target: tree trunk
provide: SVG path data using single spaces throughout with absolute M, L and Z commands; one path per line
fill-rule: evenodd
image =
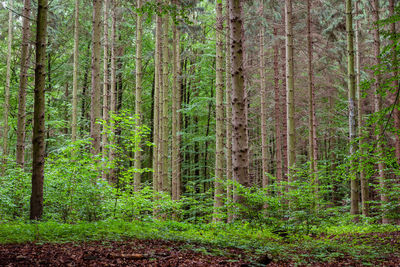
M 293 39 L 292 16 L 292 0 L 285 0 L 285 10 L 286 14 L 285 18 L 286 34 L 286 80 L 287 102 L 287 143 L 288 165 L 288 181 L 292 183 L 293 179 L 294 171 L 296 159 L 295 148 L 295 126 L 294 115 L 295 111 L 294 96 L 294 72 L 293 49 Z
M 241 11 L 241 0 L 229 0 L 230 29 L 231 63 L 232 93 L 232 157 L 233 179 L 240 184 L 246 187 L 249 185 L 249 160 L 248 137 L 247 125 L 246 106 L 246 94 L 244 86 L 243 53 L 243 23 Z M 243 196 L 239 194 L 234 194 L 234 198 L 235 202 L 243 204 L 245 200 Z
M 360 33 L 360 21 L 359 18 L 356 22 L 355 40 L 356 44 L 356 83 L 357 97 L 358 123 L 358 127 L 359 149 L 361 155 L 359 165 L 360 163 L 360 173 L 361 191 L 361 195 L 362 213 L 365 217 L 369 215 L 369 204 L 367 203 L 369 200 L 369 189 L 368 182 L 366 178 L 363 161 L 364 150 L 363 147 L 363 139 L 364 137 L 362 132 L 363 120 L 363 107 L 361 93 L 361 56 L 359 35 Z M 358 9 L 359 1 L 356 1 L 356 15 L 358 15 Z
M 139 117 L 137 122 L 138 126 L 142 125 L 143 118 L 142 109 L 142 41 L 143 27 L 142 23 L 143 19 L 143 15 L 138 13 L 136 23 L 136 81 L 135 104 L 135 114 Z M 141 145 L 139 144 L 134 156 L 135 161 L 134 165 L 135 169 L 141 169 Z M 137 192 L 140 188 L 141 182 L 141 173 L 137 171 L 134 175 L 134 188 Z M 137 7 L 138 9 L 142 8 L 142 0 L 137 0 Z
M 103 28 L 104 26 L 103 35 L 103 97 L 102 114 L 102 118 L 104 122 L 108 123 L 109 119 L 109 87 L 109 36 L 108 31 L 109 33 L 109 10 L 110 0 L 104 0 L 104 4 Z M 101 134 L 102 140 L 102 145 L 101 143 L 102 151 L 103 161 L 105 161 L 105 157 L 108 155 L 107 150 L 107 146 L 108 140 L 106 132 Z M 102 175 L 102 179 L 107 180 L 107 173 L 103 168 Z M 115 84 L 114 87 L 115 89 Z
M 276 146 L 276 177 L 278 183 L 282 182 L 282 146 L 281 123 L 281 112 L 280 107 L 279 74 L 279 49 L 278 34 L 278 30 L 276 26 L 274 29 L 275 44 L 274 42 L 274 82 L 275 104 L 275 124 Z
M 43 211 L 43 191 L 44 175 L 45 153 L 45 84 L 46 74 L 45 72 L 46 52 L 47 20 L 48 4 L 47 0 L 38 0 L 37 24 L 36 39 L 36 59 L 35 76 L 34 99 L 34 109 L 33 130 L 32 145 L 33 149 L 32 176 L 32 192 L 30 202 L 30 220 L 37 220 L 41 219 Z
M 215 178 L 214 187 L 215 185 L 214 200 L 214 212 L 213 221 L 221 221 L 220 213 L 219 209 L 223 206 L 223 197 L 224 189 L 223 185 L 219 180 L 223 180 L 224 154 L 224 145 L 223 141 L 224 137 L 223 128 L 224 114 L 223 101 L 224 87 L 223 74 L 224 70 L 223 65 L 223 17 L 222 13 L 223 7 L 222 0 L 216 0 L 216 147 Z
M 385 173 L 384 171 L 385 167 L 382 140 L 383 137 L 382 132 L 382 126 L 378 120 L 375 131 L 377 145 L 378 159 L 378 171 L 380 187 L 380 198 L 383 205 L 387 204 L 389 200 L 387 194 L 386 196 L 385 190 L 387 189 Z M 376 25 L 379 21 L 379 0 L 373 0 L 373 20 L 374 24 L 373 29 L 374 49 L 374 53 L 375 65 L 378 66 L 380 65 L 380 34 L 379 29 Z M 381 75 L 379 71 L 375 71 L 375 80 L 374 84 L 375 96 L 375 113 L 379 113 L 382 108 L 382 99 L 380 93 L 381 79 Z M 389 221 L 383 213 L 382 223 L 389 223 Z
M 311 6 L 311 0 L 307 0 L 307 31 L 308 53 L 308 76 L 309 98 L 309 151 L 310 169 L 312 178 L 315 184 L 317 184 L 317 150 L 316 143 L 317 145 L 316 128 L 315 100 L 314 82 L 313 65 L 313 52 L 312 29 Z
M 101 118 L 100 89 L 100 62 L 101 42 L 100 38 L 101 32 L 101 18 L 102 2 L 104 1 L 98 0 L 93 0 L 93 18 L 92 23 L 93 27 L 92 32 L 92 61 L 91 66 L 92 70 L 91 83 L 92 88 L 91 91 L 91 95 L 90 132 L 90 136 L 92 139 L 92 144 L 91 151 L 93 155 L 97 155 L 100 151 L 100 140 L 101 136 L 100 125 L 96 122 Z
M 348 64 L 347 75 L 348 73 L 348 90 L 349 112 L 349 131 L 350 153 L 351 158 L 355 153 L 355 144 L 356 124 L 355 117 L 356 111 L 355 102 L 355 78 L 354 61 L 353 26 L 352 9 L 352 5 L 351 0 L 346 0 L 346 20 L 347 42 Z M 350 213 L 353 215 L 359 214 L 359 192 L 357 176 L 355 170 L 355 163 L 353 159 L 351 159 L 349 172 L 351 181 L 351 209 Z
M 29 65 L 29 50 L 30 28 L 30 22 L 29 20 L 31 7 L 30 4 L 30 0 L 24 0 L 24 7 L 23 12 L 21 52 L 20 71 L 19 95 L 18 100 L 18 109 L 17 132 L 16 162 L 23 170 L 25 161 L 25 134 L 26 112 L 26 91 L 27 87 L 28 79 L 27 73 Z
M 73 80 L 72 103 L 72 132 L 71 134 L 72 142 L 75 142 L 77 138 L 77 122 L 78 112 L 77 108 L 78 102 L 78 87 L 79 65 L 79 0 L 75 0 L 75 7 L 74 30 L 74 41 L 73 64 Z
M 233 180 L 232 157 L 232 116 L 231 93 L 232 93 L 231 86 L 231 61 L 230 56 L 231 52 L 230 45 L 230 30 L 229 7 L 229 0 L 225 0 L 226 22 L 226 26 L 225 41 L 226 49 L 225 53 L 226 55 L 225 64 L 226 74 L 225 78 L 226 94 L 225 93 L 226 99 L 226 174 L 228 182 Z M 232 201 L 232 194 L 233 188 L 232 184 L 228 183 L 227 188 L 227 198 L 228 206 Z M 232 222 L 233 216 L 232 211 L 228 208 L 227 221 L 228 223 Z
M 168 117 L 168 113 L 169 81 L 169 72 L 168 68 L 169 58 L 168 36 L 169 26 L 169 16 L 164 14 L 163 21 L 163 30 L 162 53 L 162 59 L 163 63 L 162 77 L 163 81 L 162 86 L 162 113 L 160 114 L 162 117 L 162 135 L 161 139 L 162 141 L 162 154 L 161 152 L 162 160 L 162 188 L 164 192 L 171 192 L 170 182 L 168 178 L 168 165 L 169 167 L 168 156 L 169 153 L 168 149 L 169 131 L 168 123 L 169 121 Z
M 265 75 L 266 70 L 265 69 L 264 41 L 265 30 L 264 29 L 264 25 L 260 22 L 260 29 L 259 33 L 260 37 L 259 43 L 260 63 L 260 77 L 261 107 L 260 105 L 261 113 L 261 126 L 262 162 L 262 187 L 265 188 L 268 186 L 268 178 L 267 174 L 268 170 L 268 159 L 267 152 L 268 154 L 267 133 L 267 118 L 266 101 L 267 95 Z M 261 9 L 263 15 L 263 1 L 260 1 Z
M 117 0 L 112 0 L 112 15 L 111 38 L 111 75 L 110 88 L 110 114 L 116 114 L 117 98 L 117 79 L 116 75 L 117 69 L 116 63 L 117 64 L 116 54 L 117 52 L 116 42 L 117 20 L 116 12 L 117 4 Z M 109 161 L 112 162 L 115 160 L 115 152 L 112 147 L 115 142 L 115 139 L 111 139 L 110 142 L 109 157 Z M 109 181 L 115 183 L 116 181 L 116 173 L 114 169 L 110 169 Z M 114 136 L 116 136 L 116 131 L 115 126 L 113 123 L 111 126 Z
M 174 22 L 172 26 L 173 34 L 173 77 L 172 100 L 172 153 L 171 157 L 172 165 L 172 200 L 179 200 L 180 196 L 181 174 L 181 168 L 180 137 L 179 133 L 181 130 L 181 113 L 177 111 L 181 109 L 181 96 L 180 92 L 181 84 L 181 74 L 180 51 L 180 34 Z M 177 5 L 177 1 L 175 0 L 173 4 Z
M 281 65 L 282 71 L 282 86 L 280 104 L 281 102 L 281 111 L 282 117 L 281 115 L 282 121 L 282 152 L 283 174 L 283 180 L 287 181 L 288 169 L 288 162 L 287 139 L 287 104 L 286 100 L 287 96 L 286 87 L 286 48 L 284 44 L 282 44 L 281 49 L 282 67 Z
M 10 91 L 11 69 L 11 58 L 12 54 L 11 51 L 12 47 L 13 31 L 13 12 L 12 14 L 13 6 L 13 0 L 9 0 L 9 14 L 8 29 L 7 52 L 6 81 L 4 99 L 5 97 L 4 108 L 4 114 L 3 119 L 4 117 L 3 132 L 3 150 L 2 169 L 1 174 L 4 175 L 6 169 L 8 154 L 8 133 L 9 129 L 8 120 L 10 105 Z

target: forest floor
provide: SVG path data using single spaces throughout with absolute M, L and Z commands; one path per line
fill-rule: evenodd
M 102 223 L 76 225 L 45 223 L 37 225 L 25 224 L 10 225 L 0 223 L 0 266 L 244 266 L 378 266 L 400 266 L 400 230 L 392 229 L 377 228 L 375 232 L 363 230 L 357 233 L 353 231 L 330 233 L 324 233 L 271 239 L 270 233 L 260 237 L 260 231 L 252 237 L 243 232 L 241 237 L 237 232 L 231 235 L 227 232 L 223 233 L 221 229 L 201 228 L 195 228 L 205 239 L 175 238 L 169 236 L 168 231 L 174 232 L 176 237 L 180 233 L 183 237 L 185 232 L 189 232 L 194 236 L 194 232 L 182 225 L 174 223 L 162 223 L 150 230 L 148 223 L 141 232 L 137 232 L 137 225 L 131 228 L 126 224 L 120 222 L 106 225 Z M 215 233 L 225 236 L 226 242 Z M 237 237 L 236 243 L 230 243 L 226 240 L 233 241 Z M 149 236 L 145 233 L 149 229 Z M 117 229 L 121 230 L 118 234 Z

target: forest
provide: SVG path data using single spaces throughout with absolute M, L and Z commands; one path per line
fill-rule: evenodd
M 0 266 L 375 266 L 400 266 L 400 0 L 36 0 L 2 0 L 0 4 L 0 254 Z

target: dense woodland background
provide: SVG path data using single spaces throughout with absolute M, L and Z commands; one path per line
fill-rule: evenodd
M 358 221 L 373 223 L 399 223 L 400 129 L 398 66 L 398 33 L 399 9 L 395 0 L 352 1 L 330 0 L 190 1 L 55 0 L 17 1 L 1 1 L 0 70 L 1 137 L 0 220 L 39 219 L 62 221 L 97 220 L 113 217 L 130 220 L 154 217 L 194 222 L 245 220 L 308 230 L 321 222 Z

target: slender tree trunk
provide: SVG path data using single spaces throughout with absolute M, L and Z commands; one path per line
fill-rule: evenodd
M 360 173 L 361 191 L 361 195 L 362 213 L 365 217 L 369 215 L 369 203 L 368 205 L 369 197 L 369 191 L 368 182 L 366 178 L 363 161 L 364 150 L 363 147 L 363 135 L 362 131 L 363 121 L 363 109 L 361 91 L 361 55 L 359 35 L 360 33 L 360 21 L 359 18 L 356 22 L 355 40 L 356 44 L 356 85 L 357 95 L 358 125 L 358 136 L 359 140 L 358 142 L 361 155 L 359 165 L 360 163 Z M 356 1 L 356 15 L 358 15 L 358 9 L 359 1 Z
M 110 98 L 110 114 L 117 114 L 117 73 L 116 75 L 117 69 L 117 61 L 116 57 L 117 49 L 116 44 L 117 18 L 116 14 L 117 2 L 116 0 L 112 0 L 112 15 L 111 38 L 111 65 Z M 112 162 L 115 160 L 115 151 L 112 147 L 115 142 L 115 139 L 116 138 L 110 140 L 109 158 L 109 161 Z M 114 169 L 110 169 L 109 181 L 115 183 L 116 181 L 116 173 Z M 116 133 L 115 125 L 111 123 L 111 128 L 115 138 Z
M 32 138 L 33 153 L 32 172 L 32 192 L 30 202 L 30 220 L 37 220 L 41 219 L 43 211 L 43 191 L 44 175 L 45 153 L 45 83 L 46 75 L 45 70 L 46 52 L 47 20 L 48 4 L 47 0 L 38 0 L 37 24 L 36 39 L 36 57 L 35 78 L 34 101 L 33 137 Z
M 293 178 L 296 159 L 295 148 L 295 126 L 294 115 L 295 111 L 294 96 L 294 75 L 293 46 L 293 39 L 292 16 L 292 0 L 285 0 L 285 10 L 286 14 L 285 18 L 286 32 L 286 80 L 287 102 L 287 142 L 288 164 L 288 181 L 291 183 Z
M 89 80 L 88 82 L 90 69 L 89 67 L 90 63 L 89 60 L 90 55 L 91 51 L 90 49 L 91 45 L 91 41 L 89 41 L 87 47 L 87 53 L 85 58 L 89 59 L 88 60 L 87 61 L 82 84 L 82 92 L 81 113 L 81 125 L 80 129 L 81 135 L 85 135 L 88 130 L 87 123 L 90 120 L 89 115 L 87 111 L 88 94 Z
M 175 23 L 174 22 L 172 26 L 173 34 L 173 77 L 172 100 L 172 153 L 171 157 L 172 165 L 172 200 L 179 200 L 180 196 L 181 172 L 181 168 L 180 137 L 179 133 L 181 130 L 181 117 L 180 112 L 177 111 L 181 109 L 181 96 L 180 92 L 181 84 L 180 47 L 180 35 Z M 177 1 L 175 0 L 173 4 L 177 5 Z
M 286 98 L 287 100 L 286 83 L 286 48 L 284 44 L 283 44 L 281 49 L 282 67 L 281 65 L 282 71 L 282 82 L 281 99 L 280 101 L 281 105 L 282 131 L 282 153 L 283 173 L 283 180 L 287 181 L 288 169 L 288 162 L 287 139 L 287 105 Z
M 160 190 L 159 185 L 159 180 L 161 179 L 159 175 L 159 165 L 158 154 L 160 148 L 159 135 L 159 130 L 160 118 L 159 114 L 160 112 L 159 97 L 161 89 L 160 87 L 161 81 L 160 82 L 161 62 L 161 44 L 162 24 L 162 20 L 160 16 L 156 15 L 155 52 L 155 84 L 154 101 L 153 130 L 154 128 L 153 135 L 153 142 L 155 146 L 153 150 L 153 188 L 156 192 Z
M 103 27 L 104 27 L 103 32 L 103 97 L 102 114 L 102 118 L 107 124 L 109 120 L 109 84 L 110 86 L 109 79 L 109 10 L 110 0 L 104 0 L 104 4 Z M 107 150 L 107 146 L 108 140 L 106 132 L 101 134 L 102 140 L 102 145 L 101 143 L 102 151 L 103 161 L 105 161 L 105 157 L 108 155 Z M 102 179 L 107 180 L 107 173 L 103 168 L 102 175 Z
M 215 188 L 214 197 L 214 212 L 213 221 L 221 221 L 220 213 L 219 209 L 223 206 L 223 195 L 224 191 L 223 184 L 218 180 L 223 180 L 224 154 L 223 148 L 224 146 L 223 140 L 224 135 L 223 130 L 224 113 L 223 102 L 224 87 L 223 74 L 224 70 L 223 65 L 223 14 L 222 16 L 223 7 L 222 0 L 216 0 L 216 151 L 215 174 L 215 180 L 214 184 Z
M 277 37 L 278 37 L 278 30 L 276 26 L 274 29 L 274 36 L 276 39 L 274 46 L 274 82 L 275 104 L 275 124 L 276 146 L 276 177 L 278 183 L 282 182 L 282 144 L 281 121 L 280 97 L 279 84 L 279 45 Z
M 347 42 L 348 64 L 347 75 L 348 73 L 348 90 L 349 112 L 349 131 L 350 153 L 351 158 L 355 153 L 355 146 L 356 124 L 355 118 L 356 114 L 355 99 L 355 79 L 354 60 L 353 27 L 352 8 L 352 4 L 351 0 L 346 0 L 346 20 Z M 359 214 L 359 190 L 357 177 L 355 169 L 355 163 L 353 158 L 350 163 L 350 168 L 349 172 L 351 181 L 351 209 L 350 213 L 353 215 Z
M 268 175 L 267 177 L 268 169 L 268 157 L 267 152 L 268 154 L 267 129 L 267 108 L 266 103 L 267 93 L 265 75 L 266 70 L 265 69 L 264 41 L 265 30 L 264 29 L 264 25 L 260 22 L 260 29 L 259 33 L 260 37 L 259 43 L 260 63 L 260 77 L 261 107 L 260 105 L 261 113 L 261 126 L 262 162 L 262 187 L 265 188 L 268 186 Z M 263 13 L 263 1 L 260 1 L 262 15 Z
M 142 23 L 143 19 L 143 15 L 138 13 L 136 23 L 136 81 L 135 104 L 135 112 L 138 117 L 138 122 L 137 120 L 138 127 L 142 125 L 143 118 L 142 109 L 142 41 L 143 27 Z M 141 169 L 141 152 L 142 150 L 140 145 L 135 152 L 134 160 L 135 158 L 135 169 Z M 141 181 L 141 173 L 137 171 L 134 175 L 134 188 L 136 192 L 140 189 Z M 137 7 L 138 9 L 142 8 L 142 0 L 137 0 Z
M 69 85 L 68 81 L 65 85 L 65 90 L 64 95 L 66 103 L 68 103 L 69 99 Z M 68 106 L 65 106 L 64 111 L 65 118 L 65 122 L 68 122 L 70 117 L 69 110 Z M 69 127 L 67 123 L 66 126 L 64 129 L 64 134 L 67 135 L 68 135 L 69 129 Z
M 230 29 L 231 63 L 232 91 L 232 156 L 233 178 L 240 184 L 246 187 L 249 185 L 249 159 L 248 138 L 246 109 L 246 94 L 244 85 L 243 54 L 243 23 L 241 11 L 241 0 L 229 0 Z M 239 203 L 244 204 L 244 197 L 241 195 L 236 193 L 234 196 L 234 200 Z
M 162 113 L 160 114 L 162 117 L 162 154 L 161 152 L 162 160 L 162 188 L 164 192 L 171 192 L 171 188 L 170 183 L 168 176 L 168 165 L 169 167 L 168 158 L 169 150 L 168 152 L 169 129 L 168 109 L 169 87 L 169 72 L 168 68 L 169 60 L 168 34 L 169 30 L 169 16 L 164 14 L 163 23 L 163 30 L 162 53 L 162 69 L 163 67 L 162 74 L 163 83 L 162 90 Z
M 384 171 L 385 167 L 382 142 L 383 135 L 382 134 L 382 125 L 378 122 L 375 129 L 377 146 L 378 158 L 378 171 L 380 187 L 380 198 L 383 205 L 387 204 L 389 200 L 385 192 L 387 187 L 386 182 L 385 172 Z M 374 53 L 375 65 L 378 66 L 380 65 L 380 34 L 379 29 L 376 24 L 379 22 L 379 0 L 373 0 L 373 20 L 375 25 L 373 30 L 374 46 Z M 375 94 L 375 112 L 378 113 L 382 110 L 382 99 L 380 93 L 381 79 L 381 75 L 378 70 L 375 73 L 375 80 L 374 84 Z M 389 223 L 389 221 L 383 213 L 382 223 Z
M 27 87 L 28 79 L 27 73 L 29 64 L 29 49 L 30 27 L 30 22 L 29 20 L 31 7 L 30 4 L 30 0 L 24 0 L 23 18 L 22 27 L 21 59 L 20 64 L 20 79 L 19 86 L 18 109 L 17 132 L 16 161 L 17 163 L 23 170 L 25 161 L 25 134 L 26 112 L 26 91 Z
M 100 126 L 97 122 L 101 117 L 101 107 L 100 100 L 101 96 L 100 81 L 100 62 L 101 42 L 100 38 L 101 34 L 101 15 L 102 5 L 103 1 L 99 0 L 93 0 L 93 18 L 92 23 L 93 27 L 92 32 L 92 62 L 91 66 L 92 70 L 92 80 L 91 84 L 92 88 L 91 95 L 90 134 L 91 139 L 92 137 L 92 146 L 91 150 L 92 154 L 97 155 L 100 151 L 100 143 L 101 135 Z
M 316 139 L 315 102 L 314 80 L 313 65 L 313 50 L 312 29 L 311 6 L 312 5 L 311 0 L 307 0 L 307 31 L 308 53 L 308 76 L 309 98 L 309 150 L 310 168 L 313 180 L 316 185 L 317 181 L 317 175 L 316 177 L 317 168 L 316 155 L 317 157 Z
M 74 41 L 73 64 L 73 80 L 72 103 L 72 130 L 71 137 L 73 142 L 75 142 L 77 138 L 77 123 L 78 111 L 77 107 L 78 103 L 78 87 L 79 65 L 79 0 L 75 0 L 75 7 L 74 30 Z
M 226 53 L 225 66 L 226 74 L 225 79 L 226 95 L 225 93 L 226 101 L 226 163 L 226 175 L 228 181 L 233 181 L 232 156 L 232 113 L 231 96 L 232 92 L 231 87 L 231 61 L 230 57 L 231 53 L 230 44 L 230 30 L 229 7 L 229 0 L 225 0 L 226 22 L 226 34 L 225 42 L 226 48 L 225 55 Z M 233 192 L 233 188 L 232 184 L 228 183 L 227 190 L 227 199 L 228 205 L 232 202 Z M 227 220 L 228 223 L 232 222 L 233 218 L 232 210 L 228 209 Z
M 9 0 L 9 14 L 8 29 L 7 52 L 6 81 L 4 99 L 5 97 L 4 110 L 4 114 L 3 119 L 4 117 L 3 132 L 3 150 L 2 169 L 1 174 L 4 175 L 6 169 L 8 154 L 8 130 L 9 132 L 8 118 L 10 106 L 10 91 L 11 69 L 11 58 L 12 54 L 11 51 L 12 47 L 13 31 L 13 12 L 12 14 L 13 6 L 13 0 Z

